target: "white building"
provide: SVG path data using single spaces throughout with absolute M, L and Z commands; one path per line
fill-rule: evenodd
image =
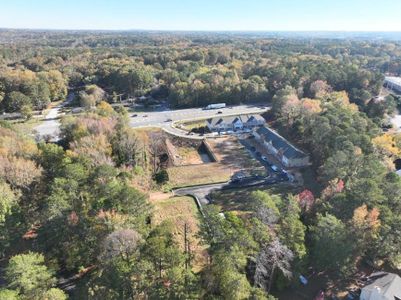
M 262 116 L 258 115 L 239 115 L 237 116 L 217 117 L 211 118 L 207 120 L 207 126 L 211 132 L 215 132 L 234 131 L 238 131 L 246 129 L 251 129 L 265 125 L 265 120 Z
M 394 77 L 388 76 L 390 77 L 385 77 L 384 84 L 384 86 L 388 88 L 397 92 L 401 93 L 401 77 Z
M 256 139 L 257 139 L 267 148 L 268 152 L 275 156 L 278 160 L 279 159 L 284 166 L 289 168 L 296 167 L 302 167 L 310 165 L 309 156 L 286 140 L 286 139 L 273 130 L 265 126 L 259 128 L 253 133 Z

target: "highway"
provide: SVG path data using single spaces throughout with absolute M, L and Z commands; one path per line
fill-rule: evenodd
M 232 106 L 224 108 L 212 110 L 204 110 L 201 108 L 195 108 L 176 110 L 169 110 L 158 112 L 148 112 L 138 113 L 136 117 L 132 117 L 135 113 L 131 115 L 130 125 L 133 127 L 151 127 L 153 126 L 164 127 L 174 121 L 191 120 L 204 118 L 208 118 L 216 116 L 221 116 L 237 114 L 256 113 L 261 113 L 266 111 L 267 107 L 263 106 L 247 105 L 241 105 L 237 106 Z M 222 114 L 218 114 L 219 111 Z
M 259 114 L 267 111 L 270 108 L 266 106 L 244 105 L 240 105 L 238 106 L 232 106 L 224 108 L 212 110 L 205 110 L 201 108 L 196 108 L 177 110 L 170 110 L 155 112 L 133 113 L 130 117 L 130 126 L 134 128 L 149 127 L 159 127 L 171 134 L 182 137 L 194 139 L 202 139 L 211 135 L 209 133 L 202 136 L 196 134 L 188 136 L 186 131 L 182 130 L 173 125 L 178 121 L 189 121 L 199 119 L 204 119 L 218 116 L 222 116 L 257 113 Z
M 202 108 L 198 108 L 145 112 L 130 112 L 130 126 L 134 128 L 149 127 L 159 127 L 172 134 L 179 136 L 183 136 L 198 139 L 204 137 L 196 136 L 187 136 L 185 131 L 176 128 L 172 126 L 174 122 L 214 117 L 215 116 L 223 116 L 241 114 L 262 113 L 270 109 L 266 106 L 246 105 L 241 105 L 237 106 L 232 106 L 220 109 L 212 110 L 203 110 Z M 50 110 L 41 124 L 34 128 L 39 137 L 52 136 L 53 140 L 58 138 L 60 124 L 59 120 L 61 107 L 62 108 L 68 101 Z

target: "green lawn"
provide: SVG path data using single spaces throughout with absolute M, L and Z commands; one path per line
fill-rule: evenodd
M 231 172 L 230 168 L 225 167 L 219 163 L 206 163 L 208 164 L 193 165 L 173 167 L 168 169 L 169 178 L 169 182 L 172 187 L 181 187 L 197 185 L 214 183 L 225 182 L 229 180 L 231 176 Z
M 255 187 L 224 190 L 213 192 L 211 196 L 212 200 L 212 204 L 219 206 L 224 211 L 240 211 L 245 212 L 249 210 L 249 204 L 250 196 L 253 191 L 259 190 L 266 191 L 273 194 L 277 194 L 286 195 L 292 193 L 296 193 L 300 192 L 300 188 L 295 188 L 294 186 L 287 184 L 281 184 L 268 187 Z

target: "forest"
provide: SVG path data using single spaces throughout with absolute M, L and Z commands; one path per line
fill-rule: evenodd
M 124 99 L 148 94 L 157 99 L 168 99 L 171 106 L 176 108 L 202 106 L 210 103 L 223 102 L 231 104 L 260 101 L 269 102 L 278 91 L 288 86 L 295 88 L 299 97 L 314 97 L 311 86 L 316 80 L 324 81 L 335 90 L 347 92 L 351 100 L 365 110 L 368 101 L 380 91 L 384 73 L 401 74 L 400 47 L 396 42 L 374 42 L 354 40 L 322 39 L 311 40 L 301 39 L 278 39 L 218 34 L 209 36 L 205 34 L 141 33 L 117 33 L 9 31 L 0 31 L 0 71 L 0 110 L 7 112 L 17 112 L 43 109 L 51 102 L 65 98 L 67 87 L 84 90 L 85 86 L 101 88 L 107 95 L 109 101 L 117 101 L 119 94 Z M 102 97 L 86 97 L 85 93 L 81 105 L 92 105 L 100 101 Z
M 78 104 L 89 109 L 80 115 L 64 117 L 61 121 L 61 140 L 57 143 L 36 140 L 15 128 L 11 122 L 0 120 L 0 299 L 276 299 L 282 290 L 299 285 L 298 276 L 311 269 L 328 274 L 334 280 L 348 280 L 364 265 L 401 274 L 401 177 L 395 174 L 394 161 L 401 157 L 401 136 L 384 130 L 388 117 L 396 111 L 400 99 L 389 95 L 378 101 L 385 74 L 401 75 L 401 42 L 391 41 L 333 39 L 279 38 L 218 33 L 98 32 L 0 30 L 0 111 L 28 116 L 66 98 L 69 91 L 75 91 Z M 219 206 L 208 204 L 200 218 L 199 238 L 207 249 L 207 262 L 201 271 L 194 271 L 192 252 L 179 246 L 169 222 L 154 224 L 152 216 L 155 207 L 149 201 L 149 191 L 162 189 L 167 175 L 161 168 L 156 168 L 160 136 L 154 136 L 149 143 L 143 132 L 130 128 L 126 108 L 111 105 L 119 101 L 120 94 L 125 99 L 144 95 L 165 100 L 174 108 L 195 107 L 217 102 L 231 104 L 262 103 L 272 105 L 265 118 L 285 136 L 310 153 L 313 162 L 303 190 L 280 192 L 255 190 L 242 199 L 248 208 L 240 214 L 227 211 L 222 218 Z M 62 282 L 74 277 L 74 289 L 70 289 Z

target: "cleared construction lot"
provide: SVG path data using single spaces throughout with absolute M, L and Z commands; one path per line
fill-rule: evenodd
M 224 138 L 209 139 L 205 140 L 204 144 L 199 145 L 197 149 L 189 148 L 186 146 L 176 147 L 176 152 L 180 156 L 177 160 L 180 164 L 168 168 L 170 183 L 172 187 L 178 187 L 225 182 L 229 180 L 233 174 L 240 171 L 251 174 L 258 173 L 265 173 L 264 167 L 255 159 L 249 153 L 236 137 L 222 137 Z

